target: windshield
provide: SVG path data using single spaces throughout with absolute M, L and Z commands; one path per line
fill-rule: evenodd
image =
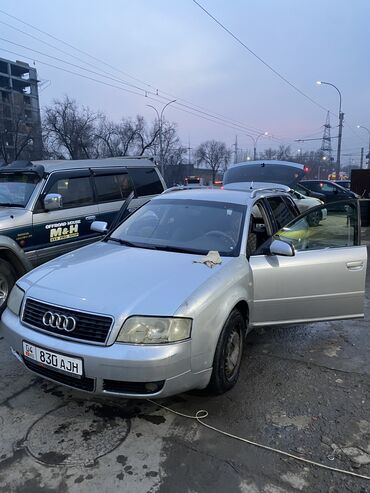
M 222 256 L 235 256 L 239 254 L 243 221 L 246 207 L 242 205 L 207 201 L 171 199 L 159 199 L 149 202 L 133 214 L 115 230 L 107 240 L 111 239 L 137 247 L 192 253 L 205 254 L 212 250 L 218 251 Z
M 25 173 L 19 174 L 13 173 L 0 173 L 0 206 L 10 206 L 25 207 L 27 204 L 30 197 L 34 190 L 36 185 L 39 181 L 39 177 L 35 174 L 31 173 L 27 174 Z

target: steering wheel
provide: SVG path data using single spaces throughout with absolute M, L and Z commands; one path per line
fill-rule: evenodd
M 213 230 L 208 232 L 203 236 L 215 236 L 222 237 L 222 239 L 227 240 L 228 244 L 228 247 L 231 247 L 233 249 L 235 248 L 236 244 L 233 238 L 225 233 L 221 231 L 215 230 Z

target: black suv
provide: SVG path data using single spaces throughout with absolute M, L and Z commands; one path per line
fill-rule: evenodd
M 18 161 L 0 167 L 0 314 L 3 309 L 8 295 L 16 279 L 33 267 L 60 255 L 99 239 L 102 235 L 90 229 L 92 221 L 105 221 L 111 224 L 128 196 L 134 191 L 134 198 L 130 203 L 130 210 L 136 209 L 155 195 L 162 193 L 166 186 L 154 161 L 148 158 L 140 158 L 112 158 L 92 160 L 59 160 L 26 162 Z

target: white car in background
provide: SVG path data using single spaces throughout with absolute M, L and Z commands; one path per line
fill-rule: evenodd
M 278 189 L 290 193 L 300 213 L 302 213 L 311 208 L 323 205 L 323 201 L 317 198 L 304 195 L 295 189 L 295 185 L 302 180 L 304 173 L 304 167 L 302 164 L 285 161 L 274 160 L 260 161 L 250 161 L 234 164 L 225 172 L 224 179 L 224 189 L 252 190 L 260 187 L 263 188 Z M 326 219 L 325 209 L 320 209 L 317 213 L 310 215 L 310 226 L 315 226 L 319 224 L 321 220 Z

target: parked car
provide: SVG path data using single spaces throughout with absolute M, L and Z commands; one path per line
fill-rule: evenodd
M 347 199 L 359 197 L 353 192 L 343 187 L 337 183 L 333 182 L 329 180 L 305 180 L 301 182 L 303 186 L 314 192 L 320 193 L 324 195 L 324 202 L 334 202 Z
M 312 191 L 307 188 L 300 182 L 301 183 L 297 183 L 294 185 L 294 189 L 305 196 L 309 197 L 313 197 L 319 199 L 324 202 L 325 200 L 325 195 L 322 193 Z
M 16 161 L 11 164 L 0 167 L 0 313 L 5 307 L 7 297 L 17 278 L 33 267 L 60 255 L 95 241 L 102 236 L 90 230 L 90 226 L 94 220 L 112 221 L 130 192 L 135 190 L 136 198 L 132 202 L 131 207 L 136 208 L 153 196 L 162 192 L 165 188 L 165 184 L 154 162 L 146 158 L 111 158 L 107 159 L 89 160 L 36 161 L 32 162 Z
M 39 267 L 18 280 L 10 295 L 1 323 L 2 333 L 15 356 L 31 371 L 55 382 L 92 393 L 128 397 L 163 397 L 189 390 L 207 388 L 215 393 L 223 393 L 233 387 L 238 380 L 245 334 L 254 327 L 335 319 L 363 317 L 363 310 L 367 252 L 366 247 L 360 245 L 357 201 L 347 201 L 340 212 L 331 204 L 308 210 L 299 217 L 289 192 L 259 188 L 246 191 L 207 189 L 171 191 L 156 197 L 130 215 L 101 241 L 72 252 Z M 325 208 L 328 217 L 319 227 L 310 226 L 309 215 Z M 108 230 L 107 223 L 94 222 L 91 229 Z M 259 215 L 252 214 L 258 208 Z
M 351 182 L 350 180 L 346 180 L 342 179 L 344 180 L 335 180 L 334 183 L 336 183 L 346 189 L 349 190 L 351 189 Z
M 289 192 L 299 211 L 303 212 L 309 208 L 315 207 L 324 203 L 321 199 L 311 196 L 304 195 L 296 188 L 299 181 L 304 175 L 304 166 L 298 163 L 274 160 L 268 161 L 259 160 L 261 161 L 247 161 L 231 165 L 224 175 L 224 189 L 231 189 L 248 190 L 250 187 L 255 188 L 268 186 L 271 188 L 278 187 L 283 190 Z M 311 225 L 317 225 L 323 218 L 323 212 L 320 211 L 315 215 L 310 216 Z

